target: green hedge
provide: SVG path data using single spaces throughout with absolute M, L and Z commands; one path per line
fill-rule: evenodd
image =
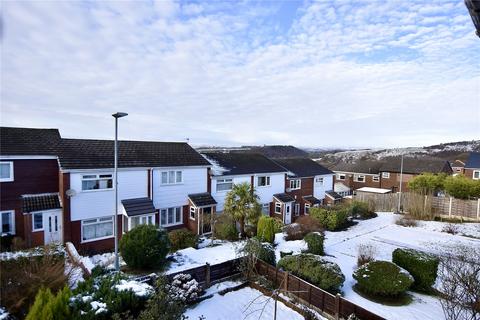
M 237 230 L 235 221 L 225 214 L 222 214 L 218 219 L 215 224 L 214 227 L 214 237 L 222 240 L 235 241 L 239 239 L 239 233 Z
M 167 232 L 163 229 L 158 229 L 152 225 L 139 225 L 134 228 L 124 235 L 122 237 L 120 243 L 120 251 L 123 258 L 129 267 L 137 269 L 146 269 L 165 266 L 166 262 L 166 256 L 170 249 L 170 243 Z
M 334 293 L 339 292 L 340 288 L 345 280 L 345 277 L 341 271 L 340 267 L 336 264 L 316 255 L 305 253 L 291 256 L 284 256 L 278 263 L 278 267 L 282 268 L 303 279 L 323 289 Z
M 277 218 L 273 218 L 274 224 L 274 233 L 281 233 L 283 230 L 284 225 L 281 219 Z
M 311 253 L 317 255 L 323 255 L 324 253 L 324 235 L 318 232 L 311 232 L 304 237 L 304 241 L 307 243 L 308 249 L 308 253 Z
M 369 210 L 369 206 L 367 202 L 364 202 L 355 200 L 351 202 L 348 208 L 349 212 L 349 214 L 353 217 L 361 219 L 368 219 L 376 217 L 378 215 L 373 211 Z
M 265 242 L 273 243 L 274 241 L 275 233 L 274 218 L 269 217 L 265 216 L 261 216 L 258 222 L 257 227 L 257 237 L 258 237 L 260 241 Z
M 396 296 L 403 293 L 408 290 L 413 283 L 413 277 L 393 263 L 386 261 L 373 261 L 363 265 L 353 272 L 353 277 L 357 282 L 358 289 L 365 293 L 380 296 Z
M 196 248 L 198 241 L 198 236 L 189 230 L 184 228 L 180 229 L 174 230 L 168 233 L 169 238 L 171 246 L 170 251 L 173 252 L 186 248 L 191 247 Z
M 429 292 L 436 280 L 438 271 L 439 259 L 432 255 L 419 251 L 411 249 L 395 249 L 392 254 L 392 261 L 409 272 L 414 277 L 414 286 L 417 290 Z
M 309 215 L 315 219 L 326 229 L 330 231 L 334 231 L 340 229 L 346 225 L 348 221 L 349 213 L 348 209 L 342 206 L 336 206 L 338 207 L 324 208 L 310 208 Z

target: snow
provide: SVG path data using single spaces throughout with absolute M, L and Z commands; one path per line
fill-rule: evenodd
M 90 303 L 92 310 L 96 310 L 95 314 L 100 314 L 98 313 L 106 312 L 107 311 L 107 307 L 106 303 L 95 301 L 90 302 Z
M 93 256 L 88 257 L 82 256 L 81 257 L 80 261 L 82 262 L 86 269 L 87 269 L 91 272 L 94 267 L 96 266 L 100 266 L 104 267 L 108 269 L 114 269 L 114 266 L 115 256 L 113 252 L 109 252 L 109 253 L 98 254 Z M 120 257 L 120 266 L 122 266 L 126 265 L 121 256 Z
M 375 193 L 382 194 L 391 193 L 391 189 L 378 188 L 370 187 L 363 187 L 356 190 L 358 192 L 362 192 Z
M 210 287 L 205 290 L 203 296 L 207 296 L 212 295 L 218 293 L 227 289 L 236 287 L 242 284 L 242 282 L 240 281 L 236 281 L 229 280 L 214 284 L 210 286 Z
M 185 315 L 192 319 L 197 319 L 202 315 L 209 320 L 217 320 L 229 319 L 233 320 L 254 319 L 258 320 L 263 319 L 268 320 L 273 319 L 274 304 L 274 300 L 267 296 L 263 295 L 260 291 L 250 288 L 244 288 L 237 291 L 230 292 L 223 295 L 216 294 L 211 298 L 205 300 L 186 311 Z M 286 306 L 282 302 L 277 302 L 277 319 L 302 320 L 304 319 L 302 315 Z
M 131 290 L 136 296 L 140 296 L 143 297 L 151 295 L 154 291 L 153 287 L 147 284 L 132 280 L 120 280 L 119 284 L 115 285 L 116 290 L 119 291 L 126 291 Z
M 6 309 L 5 309 L 2 307 L 0 307 L 0 320 L 8 319 L 9 315 L 9 314 Z

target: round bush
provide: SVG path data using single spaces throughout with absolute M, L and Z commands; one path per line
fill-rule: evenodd
M 146 269 L 165 266 L 166 261 L 166 256 L 170 249 L 170 243 L 167 232 L 163 229 L 158 229 L 152 225 L 139 225 L 122 236 L 120 243 L 120 251 L 123 258 L 129 267 L 137 269 Z
M 273 243 L 274 241 L 275 233 L 274 218 L 269 217 L 265 216 L 261 216 L 258 222 L 257 227 L 257 237 L 258 237 L 260 241 L 265 242 Z
M 308 252 L 317 255 L 323 255 L 324 253 L 324 237 L 321 233 L 317 232 L 311 232 L 304 237 L 304 240 L 307 244 L 308 248 Z
M 393 263 L 386 261 L 372 261 L 361 266 L 353 273 L 353 277 L 357 282 L 358 289 L 368 294 L 383 296 L 396 296 L 403 293 L 408 290 L 414 281 L 412 276 L 407 271 L 403 270 Z
M 278 263 L 278 267 L 282 268 L 303 279 L 325 290 L 332 292 L 338 292 L 340 288 L 345 280 L 345 277 L 341 271 L 340 267 L 336 264 L 316 255 L 302 253 L 302 254 L 290 256 L 286 256 L 280 259 Z
M 190 247 L 197 248 L 198 236 L 189 230 L 184 228 L 180 229 L 174 230 L 168 233 L 169 241 L 170 239 L 171 249 L 170 247 L 171 252 Z
M 373 211 L 369 210 L 369 206 L 367 202 L 358 201 L 354 201 L 350 204 L 349 209 L 349 211 L 352 217 L 358 218 L 361 219 L 368 219 L 376 217 L 378 215 Z
M 438 258 L 429 254 L 411 249 L 402 249 L 398 248 L 392 252 L 392 261 L 409 272 L 414 277 L 414 286 L 417 290 L 426 291 L 430 291 L 437 277 L 437 274 L 439 262 Z

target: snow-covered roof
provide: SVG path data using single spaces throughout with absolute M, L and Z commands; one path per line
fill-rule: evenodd
M 334 187 L 334 191 L 337 192 L 346 192 L 350 191 L 350 188 L 343 183 L 341 182 L 335 182 Z
M 358 189 L 355 191 L 360 192 L 375 193 L 382 194 L 391 193 L 391 189 L 378 188 L 370 187 L 363 187 Z

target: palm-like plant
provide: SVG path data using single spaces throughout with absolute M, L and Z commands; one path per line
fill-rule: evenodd
M 235 221 L 239 223 L 241 236 L 245 236 L 245 222 L 256 223 L 261 214 L 261 206 L 258 201 L 259 198 L 248 182 L 234 185 L 231 191 L 226 196 L 224 208 L 224 213 L 230 215 Z

